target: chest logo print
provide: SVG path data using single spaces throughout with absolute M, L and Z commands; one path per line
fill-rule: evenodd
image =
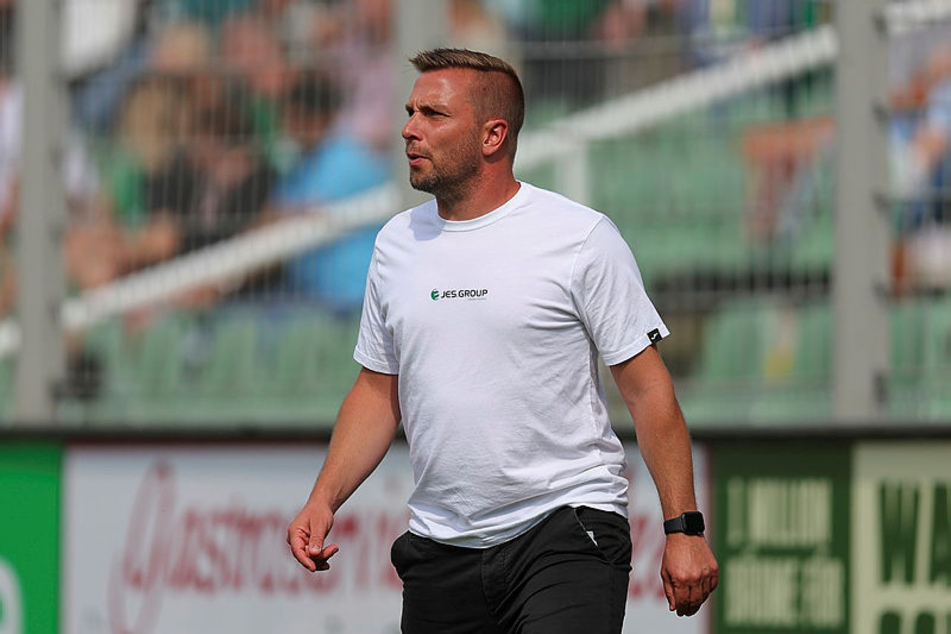
M 445 299 L 457 299 L 478 300 L 484 300 L 489 293 L 489 289 L 455 289 L 445 290 L 433 289 L 430 293 L 430 298 L 434 301 Z

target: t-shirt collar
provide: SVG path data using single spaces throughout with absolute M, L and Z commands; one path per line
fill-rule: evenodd
M 442 231 L 458 232 L 476 230 L 494 223 L 507 215 L 512 211 L 525 204 L 528 198 L 530 186 L 518 180 L 519 190 L 510 199 L 495 209 L 473 219 L 460 221 L 454 221 L 443 219 L 438 213 L 436 205 L 433 205 L 435 221 Z

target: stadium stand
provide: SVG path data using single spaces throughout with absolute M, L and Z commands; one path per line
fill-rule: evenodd
M 95 423 L 220 425 L 330 422 L 356 370 L 350 358 L 357 318 L 287 292 L 286 265 L 298 254 L 340 243 L 354 228 L 377 225 L 397 209 L 392 189 L 376 188 L 331 209 L 316 202 L 277 224 L 266 214 L 275 196 L 263 193 L 264 204 L 226 220 L 219 202 L 233 183 L 214 152 L 233 149 L 234 174 L 251 175 L 249 156 L 278 176 L 291 173 L 302 157 L 287 131 L 286 97 L 300 76 L 315 73 L 338 83 L 343 96 L 334 131 L 353 135 L 385 161 L 396 138 L 386 114 L 396 100 L 387 49 L 391 15 L 386 2 L 228 2 L 200 11 L 201 3 L 161 0 L 115 48 L 113 64 L 74 79 L 75 117 L 100 175 L 103 206 L 94 216 L 126 247 L 97 251 L 122 254 L 106 284 L 75 282 L 63 321 L 82 336 L 62 405 L 65 419 Z M 460 42 L 503 48 L 526 73 L 530 111 L 519 153 L 521 177 L 544 187 L 566 190 L 565 165 L 583 165 L 589 185 L 582 198 L 611 217 L 634 249 L 649 291 L 669 321 L 682 325 L 688 344 L 672 343 L 664 350 L 692 425 L 795 424 L 831 415 L 832 319 L 829 296 L 834 258 L 834 84 L 831 69 L 837 51 L 826 1 L 789 2 L 798 10 L 774 17 L 736 2 L 731 16 L 701 12 L 704 2 L 680 2 L 592 3 L 579 15 L 558 13 L 563 3 L 537 3 L 539 14 L 509 2 L 453 2 L 453 24 Z M 947 287 L 930 285 L 927 297 L 898 261 L 891 319 L 891 373 L 882 380 L 894 419 L 933 420 L 951 415 L 945 383 L 951 373 Z M 942 68 L 935 37 L 905 61 L 893 92 L 919 95 L 902 101 L 902 114 L 947 106 L 924 99 Z M 10 421 L 16 330 L 6 321 L 0 331 L 0 419 Z M 914 228 L 903 219 L 911 204 L 895 204 L 896 253 Z M 915 17 L 898 4 L 892 15 L 896 38 Z M 182 234 L 204 238 L 191 247 L 162 229 L 170 223 Z M 921 67 L 931 68 L 931 82 L 905 86 Z M 912 200 L 940 204 L 921 189 Z M 255 56 L 235 44 L 253 41 Z M 342 62 L 356 71 L 341 78 Z

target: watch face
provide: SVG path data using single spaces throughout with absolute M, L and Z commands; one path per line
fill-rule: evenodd
M 699 512 L 688 512 L 683 514 L 684 526 L 684 531 L 686 534 L 693 535 L 702 534 L 705 529 L 704 520 L 702 514 Z

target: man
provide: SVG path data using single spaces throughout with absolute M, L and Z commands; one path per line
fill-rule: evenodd
M 538 634 L 621 631 L 631 558 L 623 448 L 611 429 L 597 369 L 598 353 L 609 366 L 634 419 L 641 451 L 657 486 L 669 531 L 661 573 L 671 611 L 693 615 L 717 584 L 718 568 L 703 535 L 694 495 L 689 437 L 667 372 L 654 346 L 668 331 L 646 297 L 633 255 L 607 217 L 559 196 L 514 180 L 512 166 L 525 106 L 521 86 L 512 66 L 486 54 L 454 49 L 439 49 L 418 54 L 412 61 L 420 73 L 406 107 L 409 118 L 403 130 L 412 186 L 435 195 L 435 200 L 396 216 L 379 234 L 368 279 L 361 330 L 354 356 L 363 368 L 341 408 L 326 461 L 306 505 L 288 529 L 293 555 L 310 571 L 326 570 L 338 547 L 326 541 L 334 513 L 382 459 L 402 419 L 417 487 L 410 499 L 410 529 L 393 544 L 392 559 L 404 584 L 402 625 L 404 633 L 507 632 Z

